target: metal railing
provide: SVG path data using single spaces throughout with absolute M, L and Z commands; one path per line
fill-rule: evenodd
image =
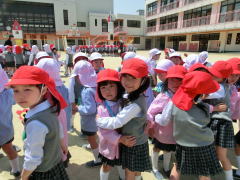
M 202 0 L 185 0 L 184 2 L 184 6 L 185 5 L 191 4 Z
M 191 27 L 195 26 L 208 25 L 210 24 L 210 20 L 211 16 L 210 15 L 208 16 L 204 16 L 195 18 L 189 19 L 183 21 L 183 27 Z
M 162 6 L 160 6 L 160 13 L 174 9 L 179 7 L 179 0 L 178 1 L 170 3 L 166 5 Z
M 157 8 L 153 9 L 152 11 L 148 11 L 147 14 L 147 16 L 152 16 L 157 14 Z
M 219 16 L 219 23 L 222 23 L 236 21 L 240 21 L 240 10 L 235 10 L 237 11 L 229 11 L 225 13 L 221 13 Z
M 147 27 L 147 32 L 156 32 L 156 26 L 149 26 L 151 27 Z
M 124 30 L 123 26 L 118 26 L 114 28 L 114 33 L 124 32 Z
M 176 29 L 177 29 L 178 23 L 179 22 L 170 22 L 172 23 L 164 24 L 160 24 L 159 30 L 162 31 L 163 30 Z

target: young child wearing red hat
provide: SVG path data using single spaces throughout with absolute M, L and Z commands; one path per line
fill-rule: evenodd
M 167 72 L 166 79 L 164 83 L 162 91 L 154 100 L 150 106 L 147 113 L 148 117 L 149 125 L 149 133 L 153 140 L 154 145 L 152 155 L 153 173 L 157 179 L 162 179 L 163 177 L 159 171 L 158 166 L 158 157 L 161 150 L 164 152 L 163 157 L 163 169 L 166 175 L 169 177 L 171 171 L 170 168 L 170 163 L 172 152 L 175 152 L 176 146 L 176 142 L 173 136 L 173 125 L 172 121 L 166 124 L 164 121 L 165 120 L 161 113 L 164 108 L 168 103 L 171 99 L 173 95 L 181 84 L 185 74 L 188 72 L 183 66 L 177 65 L 171 67 Z
M 15 69 L 15 62 L 16 62 L 14 53 L 13 52 L 12 46 L 7 46 L 5 47 L 6 51 L 4 54 L 5 54 L 5 58 L 6 62 L 5 64 L 6 66 L 7 72 L 10 76 L 14 73 Z
M 125 169 L 126 179 L 129 180 L 137 180 L 141 179 L 141 172 L 146 171 L 152 169 L 150 160 L 149 155 L 148 136 L 144 133 L 146 122 L 146 114 L 147 110 L 145 97 L 143 94 L 144 92 L 149 86 L 150 81 L 148 77 L 148 67 L 146 63 L 140 59 L 134 58 L 123 62 L 123 66 L 120 75 L 121 83 L 125 90 L 123 109 L 114 117 L 106 117 L 97 119 L 97 126 L 106 129 L 114 129 L 121 128 L 121 134 L 124 136 L 134 136 L 136 139 L 136 144 L 132 147 L 128 147 L 125 145 L 120 145 L 120 151 L 121 153 L 120 158 L 122 163 L 122 167 Z
M 109 130 L 101 128 L 98 128 L 99 146 L 99 156 L 101 159 L 103 164 L 100 170 L 100 180 L 107 180 L 110 172 L 113 166 L 117 166 L 118 172 L 119 170 L 119 175 L 120 179 L 125 180 L 125 175 L 124 171 L 121 166 L 120 154 L 119 149 L 119 144 L 121 143 L 126 145 L 130 147 L 135 144 L 135 138 L 128 136 L 122 136 L 118 130 Z M 120 83 L 119 73 L 117 71 L 110 69 L 100 71 L 97 78 L 97 92 L 98 96 L 102 101 L 98 107 L 98 117 L 115 117 L 119 111 L 120 105 L 120 100 L 124 92 L 124 90 Z
M 61 126 L 59 124 L 57 117 L 61 109 L 66 108 L 66 102 L 56 89 L 55 83 L 44 70 L 33 66 L 21 66 L 14 74 L 11 80 L 7 85 L 13 88 L 15 101 L 23 108 L 30 108 L 25 117 L 24 125 L 25 125 L 26 138 L 24 142 L 25 150 L 25 156 L 21 178 L 22 180 L 33 179 L 44 179 L 49 180 L 54 179 L 62 179 L 67 180 L 69 179 L 61 159 L 61 148 L 64 149 L 66 148 L 59 142 L 63 135 Z
M 165 124 L 172 120 L 173 122 L 173 135 L 175 139 L 177 144 L 176 148 L 177 172 L 183 175 L 191 175 L 198 176 L 199 179 L 210 180 L 210 176 L 213 176 L 221 172 L 222 170 L 216 154 L 214 143 L 214 136 L 212 130 L 207 126 L 211 120 L 209 115 L 210 111 L 210 108 L 208 104 L 202 102 L 201 98 L 203 94 L 207 94 L 212 93 L 218 90 L 219 86 L 217 82 L 213 80 L 211 75 L 209 73 L 197 71 L 187 73 L 183 79 L 182 83 L 174 95 L 172 99 L 163 110 L 162 114 L 165 118 Z
M 18 155 L 16 151 L 14 149 L 12 143 L 14 139 L 14 130 L 12 120 L 13 120 L 12 107 L 15 103 L 13 96 L 13 91 L 10 89 L 6 89 L 5 86 L 6 85 L 8 81 L 8 77 L 5 71 L 0 67 L 0 115 L 1 113 L 0 120 L 0 150 L 2 147 L 2 149 L 6 154 L 9 160 L 9 162 L 11 166 L 11 170 L 10 174 L 15 176 L 16 177 L 20 176 L 20 169 Z
M 22 46 L 23 50 L 24 62 L 25 65 L 28 65 L 29 60 L 31 52 L 31 50 L 29 44 L 24 43 Z
M 221 104 L 227 105 L 226 106 L 226 110 L 222 112 L 215 112 L 215 111 L 211 113 L 211 120 L 210 127 L 214 133 L 215 137 L 215 143 L 217 155 L 223 167 L 225 175 L 227 180 L 232 180 L 233 178 L 232 170 L 232 166 L 230 161 L 227 156 L 227 152 L 229 148 L 233 148 L 235 147 L 234 136 L 234 132 L 231 115 L 230 112 L 230 87 L 228 83 L 227 85 L 227 79 L 233 72 L 232 66 L 227 62 L 225 61 L 217 61 L 212 67 L 208 68 L 210 73 L 212 74 L 214 79 L 216 79 L 220 86 L 220 89 L 216 92 L 208 96 L 205 101 L 206 102 L 211 105 L 215 106 Z

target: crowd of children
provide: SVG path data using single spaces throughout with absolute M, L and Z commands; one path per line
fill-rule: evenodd
M 240 178 L 240 130 L 235 137 L 232 122 L 239 119 L 240 96 L 236 85 L 240 76 L 240 58 L 234 58 L 224 61 L 216 61 L 213 65 L 208 62 L 208 52 L 189 55 L 185 54 L 185 58 L 172 49 L 166 49 L 164 59 L 159 60 L 163 53 L 156 48 L 149 51 L 149 58 L 142 57 L 133 52 L 121 53 L 122 63 L 118 70 L 110 69 L 105 69 L 103 53 L 100 46 L 95 52 L 87 50 L 84 46 L 80 47 L 67 47 L 65 62 L 60 61 L 56 48 L 52 45 L 44 44 L 44 51 L 40 51 L 36 45 L 31 48 L 24 43 L 23 47 L 0 46 L 0 68 L 0 115 L 0 146 L 8 157 L 11 167 L 11 174 L 24 180 L 34 180 L 69 179 L 66 170 L 71 155 L 68 149 L 68 133 L 74 130 L 73 122 L 74 116 L 80 115 L 81 134 L 86 136 L 94 159 L 85 164 L 89 168 L 101 166 L 100 171 L 100 180 L 107 180 L 112 167 L 116 166 L 119 174 L 119 179 L 134 180 L 141 180 L 141 172 L 151 171 L 157 180 L 166 178 L 177 180 L 183 175 L 191 175 L 196 176 L 201 180 L 208 180 L 219 173 L 224 172 L 226 180 L 233 180 L 233 176 Z M 24 161 L 22 169 L 20 167 L 17 153 L 12 144 L 14 137 L 11 108 L 15 103 L 28 110 L 23 121 Z M 235 148 L 238 169 L 233 172 L 231 163 L 227 156 L 228 148 Z M 70 75 L 68 88 L 64 85 L 60 75 L 60 69 L 63 64 L 65 68 L 65 76 Z M 163 151 L 163 171 L 159 170 L 159 151 Z M 153 148 L 149 152 L 149 142 L 153 143 Z M 175 161 L 170 159 L 175 156 Z

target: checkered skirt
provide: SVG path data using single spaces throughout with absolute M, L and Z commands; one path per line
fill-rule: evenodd
M 201 147 L 186 147 L 178 145 L 176 147 L 176 152 L 177 168 L 183 176 L 184 175 L 205 176 L 213 176 L 222 172 L 222 169 L 216 154 L 214 143 L 210 145 Z
M 211 128 L 214 134 L 215 140 L 215 145 L 218 146 L 225 148 L 234 148 L 235 146 L 234 135 L 234 131 L 232 122 L 230 121 L 219 119 L 212 119 L 210 124 L 210 128 Z
M 102 163 L 113 167 L 116 166 L 120 166 L 121 165 L 121 161 L 122 160 L 118 159 L 111 160 L 107 158 L 101 154 L 99 152 L 99 156 L 98 156 L 101 160 Z
M 177 150 L 176 149 L 176 144 L 167 144 L 159 142 L 158 140 L 154 138 L 152 142 L 152 144 L 153 144 L 155 148 L 160 149 L 160 150 L 169 152 Z
M 122 167 L 124 168 L 128 168 L 131 171 L 136 171 L 140 172 L 149 171 L 153 168 L 152 167 L 149 154 L 149 147 L 147 142 L 143 144 L 131 147 L 129 147 L 122 145 L 120 147 L 120 155 L 122 163 Z
M 62 162 L 61 162 L 54 167 L 48 171 L 46 172 L 33 172 L 30 177 L 29 180 L 69 180 L 69 178 Z

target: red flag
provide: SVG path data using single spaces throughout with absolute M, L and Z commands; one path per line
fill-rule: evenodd
M 111 15 L 109 15 L 108 18 L 108 23 L 111 22 Z

